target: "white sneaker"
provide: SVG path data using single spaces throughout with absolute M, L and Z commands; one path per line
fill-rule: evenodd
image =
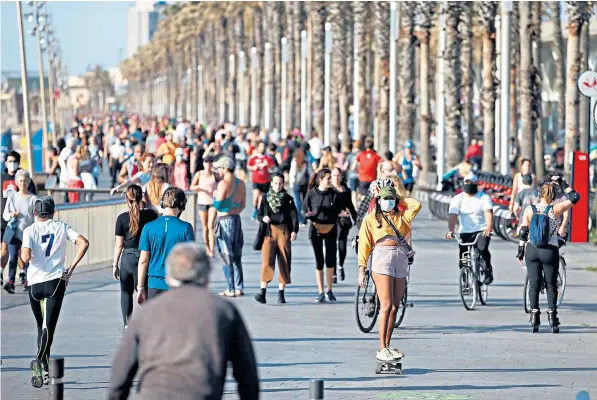
M 386 348 L 377 352 L 376 357 L 377 360 L 380 361 L 386 361 L 384 362 L 394 361 L 394 358 L 388 348 Z
M 388 349 L 391 354 L 394 358 L 395 359 L 400 359 L 404 357 L 404 354 L 399 351 L 396 349 L 389 347 L 388 348 Z

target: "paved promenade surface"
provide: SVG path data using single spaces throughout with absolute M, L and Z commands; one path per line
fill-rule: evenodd
M 347 264 L 347 280 L 335 288 L 337 304 L 315 304 L 314 260 L 305 230 L 301 231 L 293 249 L 292 285 L 287 288 L 287 305 L 276 304 L 277 287 L 275 283 L 268 294 L 269 305 L 257 304 L 252 297 L 259 287 L 260 254 L 250 248 L 257 226 L 244 215 L 245 246 L 244 253 L 246 297 L 231 300 L 239 307 L 252 335 L 260 369 L 262 400 L 307 399 L 309 379 L 325 379 L 325 399 L 425 399 L 448 400 L 475 399 L 574 399 L 576 393 L 583 388 L 597 399 L 597 273 L 587 272 L 584 268 L 597 265 L 597 252 L 588 248 L 567 248 L 568 284 L 561 313 L 562 326 L 560 335 L 551 334 L 544 315 L 540 333 L 532 334 L 522 306 L 522 290 L 524 271 L 514 260 L 516 245 L 497 238 L 491 244 L 496 279 L 489 292 L 489 305 L 472 312 L 464 310 L 458 296 L 456 243 L 442 240 L 446 222 L 430 220 L 425 208 L 415 222 L 414 242 L 417 255 L 408 292 L 415 308 L 408 309 L 402 327 L 395 332 L 393 344 L 406 354 L 403 376 L 374 374 L 377 330 L 369 334 L 360 333 L 355 323 L 353 299 L 356 275 L 356 257 L 351 250 Z M 53 355 L 66 357 L 65 399 L 104 399 L 109 382 L 110 364 L 118 344 L 121 327 L 118 283 L 111 279 L 111 269 L 106 268 L 92 271 L 79 270 L 68 289 L 53 347 Z M 19 287 L 17 294 L 10 296 L 2 290 L 2 348 L 1 399 L 48 399 L 48 389 L 33 389 L 30 384 L 29 363 L 35 353 L 36 329 L 26 296 Z M 214 266 L 212 291 L 223 289 L 223 275 L 218 261 Z M 237 399 L 231 374 L 226 389 L 226 399 Z M 544 295 L 541 308 L 546 309 Z

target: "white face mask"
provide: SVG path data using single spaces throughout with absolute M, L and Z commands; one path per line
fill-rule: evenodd
M 394 209 L 396 204 L 396 200 L 387 200 L 381 199 L 380 202 L 380 206 L 383 212 L 388 212 Z
M 19 165 L 19 163 L 15 162 L 9 162 L 6 164 L 8 171 L 13 172 L 17 170 Z
M 176 155 L 176 159 L 177 161 L 181 161 L 183 160 L 183 156 L 181 155 Z

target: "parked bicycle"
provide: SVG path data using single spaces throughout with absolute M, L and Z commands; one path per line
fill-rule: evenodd
M 460 296 L 464 306 L 468 310 L 474 310 L 478 298 L 482 305 L 486 305 L 488 297 L 488 285 L 484 283 L 485 279 L 485 264 L 476 246 L 479 237 L 482 233 L 475 235 L 475 240 L 470 243 L 465 243 L 456 235 L 453 236 L 460 245 L 467 247 L 460 260 L 459 286 Z

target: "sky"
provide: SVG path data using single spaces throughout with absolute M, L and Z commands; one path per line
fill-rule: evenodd
M 86 71 L 88 66 L 98 64 L 105 68 L 117 66 L 121 56 L 123 60 L 126 54 L 127 30 L 127 9 L 135 3 L 126 1 L 49 1 L 43 6 L 50 13 L 52 20 L 51 26 L 59 42 L 62 49 L 63 58 L 67 66 L 69 75 L 77 75 Z M 0 1 L 0 69 L 17 75 L 20 71 L 19 47 L 15 1 Z M 38 62 L 35 38 L 28 33 L 33 26 L 25 17 L 23 26 L 26 43 L 27 70 L 37 74 Z M 28 2 L 22 2 L 23 14 L 31 11 L 33 7 L 29 6 Z M 47 57 L 44 53 L 44 64 L 47 69 Z

